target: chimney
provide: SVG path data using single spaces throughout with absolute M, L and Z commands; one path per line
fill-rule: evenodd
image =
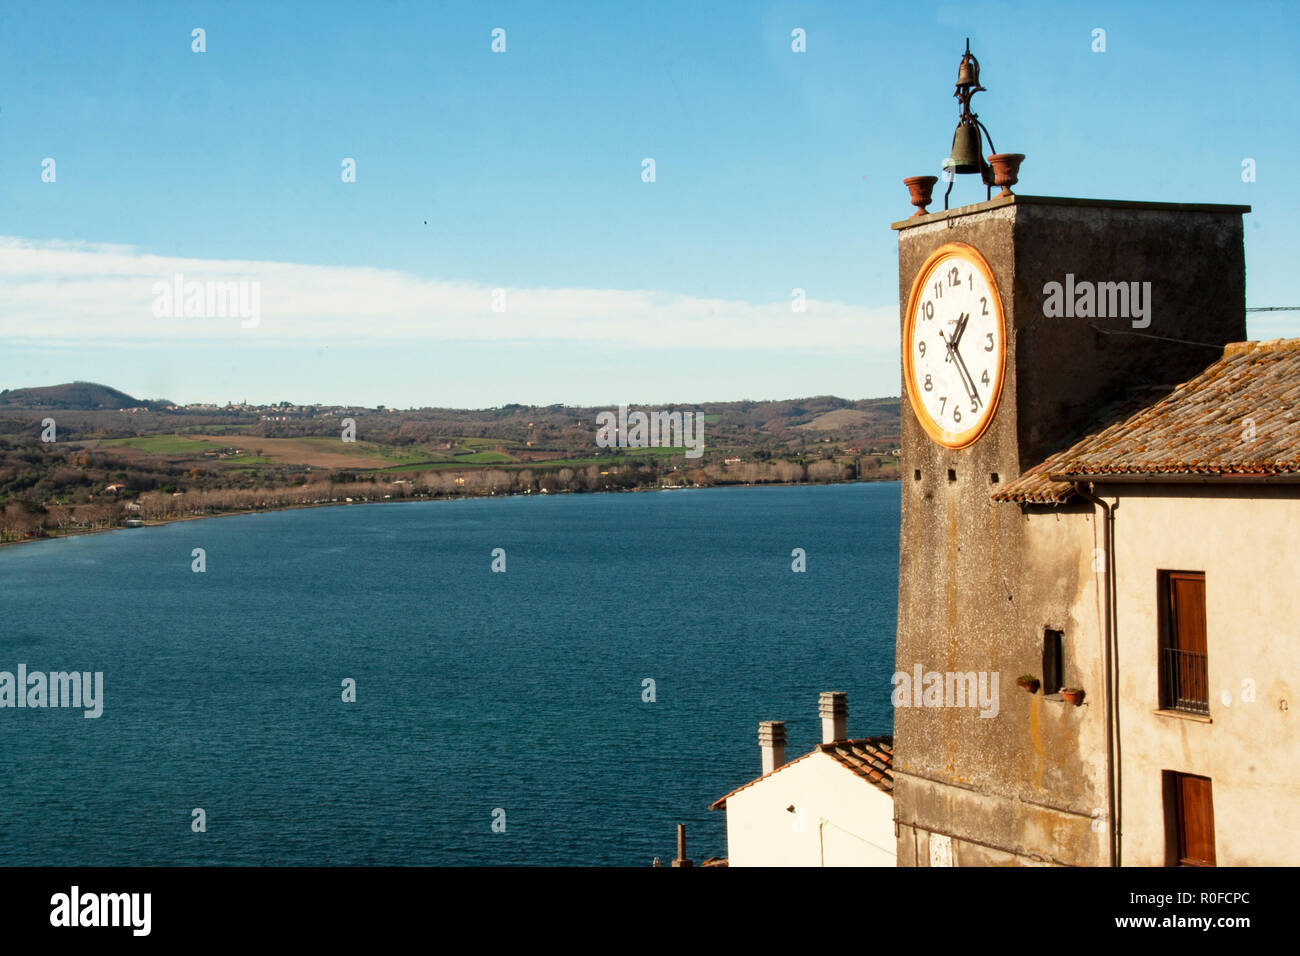
M 677 824 L 677 858 L 671 863 L 671 867 L 676 868 L 684 867 L 689 868 L 693 866 L 692 861 L 686 857 L 686 828 L 684 824 Z
M 847 739 L 846 723 L 848 714 L 847 697 L 844 692 L 821 692 L 819 699 L 819 710 L 822 726 L 822 744 L 828 744 Z
M 759 740 L 762 757 L 762 770 L 764 774 L 770 773 L 785 764 L 786 729 L 783 721 L 764 721 L 759 724 Z

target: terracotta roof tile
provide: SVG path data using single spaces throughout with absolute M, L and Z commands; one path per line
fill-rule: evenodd
M 1093 433 L 1022 474 L 993 496 L 996 501 L 1059 503 L 1074 494 L 1070 481 L 1129 476 L 1176 480 L 1192 476 L 1239 480 L 1300 477 L 1300 338 L 1229 344 L 1217 362 L 1160 400 L 1111 425 Z M 1253 440 L 1245 440 L 1251 423 L 1255 426 Z
M 855 740 L 839 741 L 832 744 L 821 744 L 818 749 L 829 755 L 861 777 L 869 781 L 882 790 L 892 793 L 893 787 L 892 764 L 892 736 Z
M 829 744 L 820 744 L 807 754 L 786 763 L 771 772 L 738 787 L 713 803 L 709 809 L 725 809 L 726 801 L 735 794 L 756 784 L 817 753 L 825 753 L 859 776 L 891 795 L 893 790 L 892 761 L 893 749 L 891 736 L 882 736 L 840 741 Z

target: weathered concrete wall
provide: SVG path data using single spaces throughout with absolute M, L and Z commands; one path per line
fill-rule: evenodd
M 1153 281 L 1152 334 L 1222 343 L 1244 337 L 1244 278 L 1239 213 L 1081 204 L 1073 206 L 1015 196 L 900 225 L 900 325 L 914 276 L 933 249 L 953 240 L 975 245 L 991 265 L 1007 317 L 1008 359 L 1000 405 L 986 434 L 972 446 L 953 452 L 929 440 L 905 400 L 902 414 L 903 464 L 897 671 L 998 672 L 1001 706 L 995 718 L 968 708 L 898 707 L 895 711 L 895 757 L 899 863 L 929 865 L 916 829 L 950 836 L 954 863 L 1039 862 L 1091 865 L 1106 863 L 1107 832 L 1093 830 L 1093 814 L 1106 808 L 1105 723 L 1102 705 L 1102 612 L 1100 578 L 1091 570 L 1093 549 L 1102 545 L 1090 507 L 1083 504 L 1030 515 L 1011 504 L 990 500 L 998 487 L 1074 438 L 1078 425 L 1128 388 L 1182 381 L 1203 368 L 1213 353 L 1132 336 L 1104 336 L 1087 326 L 1130 330 L 1131 321 L 1044 317 L 1043 286 L 1070 273 L 1085 281 Z M 1013 682 L 1020 673 L 1040 674 L 1045 627 L 1065 631 L 1066 681 L 1090 693 L 1079 708 L 1020 691 Z M 1200 269 L 1219 257 L 1213 283 Z
M 1300 865 L 1300 661 L 1296 660 L 1300 637 L 1300 538 L 1300 486 L 1280 485 L 1233 489 L 1200 485 L 1130 486 L 1098 488 L 1108 500 L 1118 495 L 1115 525 L 1120 683 L 1120 754 L 1122 762 L 1122 864 L 1163 866 L 1166 854 L 1162 770 L 1211 777 L 1218 865 Z M 1157 574 L 1161 569 L 1205 572 L 1210 722 L 1159 713 Z
M 944 479 L 928 502 L 924 479 L 904 488 L 914 519 L 903 524 L 913 543 L 904 549 L 902 574 L 917 576 L 902 605 L 896 670 L 909 671 L 919 662 L 926 671 L 998 671 L 1000 696 L 997 716 L 985 717 L 969 708 L 895 708 L 895 800 L 899 823 L 969 840 L 953 844 L 956 865 L 989 865 L 1007 861 L 1092 865 L 1104 862 L 1105 834 L 1092 831 L 1092 817 L 1106 808 L 1105 719 L 1101 703 L 1102 599 L 1090 564 L 1096 529 L 1092 514 L 1076 509 L 1061 513 L 1025 514 L 1015 505 L 993 502 L 982 492 L 963 505 L 960 484 Z M 1015 678 L 1022 673 L 1041 675 L 1043 629 L 1049 627 L 1065 632 L 1065 682 L 1094 694 L 1079 707 L 1016 688 Z M 912 835 L 899 829 L 899 864 L 909 864 Z M 944 532 L 944 546 L 930 549 L 924 542 L 937 519 Z M 936 498 L 944 498 L 942 516 L 933 515 Z
M 824 753 L 816 753 L 729 797 L 726 804 L 728 861 L 730 867 L 762 866 L 895 866 L 895 839 L 892 798 Z
M 1171 387 L 1193 377 L 1219 356 L 1212 348 L 1166 341 L 1172 339 L 1217 345 L 1246 340 L 1243 226 L 1240 214 L 1148 208 L 1041 205 L 1029 202 L 1015 207 L 1016 325 L 1017 408 L 1026 427 L 1021 432 L 1020 465 L 1027 469 L 1073 441 L 1094 422 L 1098 409 L 1145 387 Z M 1148 318 L 1046 317 L 1044 286 L 1049 282 L 1063 283 L 1068 273 L 1078 282 L 1150 282 L 1151 308 Z M 1150 321 L 1146 328 L 1134 328 L 1133 321 Z M 1090 326 L 1121 334 L 1106 335 Z

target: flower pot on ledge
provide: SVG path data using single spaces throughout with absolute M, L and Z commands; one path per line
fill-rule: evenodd
M 1029 675 L 1023 675 L 1017 679 L 1017 685 L 1031 694 L 1036 693 L 1040 685 L 1039 679 Z
M 999 197 L 1013 196 L 1010 187 L 1018 182 L 1018 170 L 1025 158 L 1025 154 L 1011 153 L 993 154 L 987 157 L 992 170 L 995 185 L 1002 187 Z
M 1076 706 L 1082 705 L 1085 693 L 1082 689 L 1072 688 L 1064 688 L 1061 692 L 1063 699 L 1067 702 Z
M 911 219 L 928 213 L 925 207 L 932 201 L 932 191 L 939 178 L 935 176 L 915 176 L 906 178 L 902 180 L 909 190 L 911 203 L 917 207 L 917 211 L 912 214 Z

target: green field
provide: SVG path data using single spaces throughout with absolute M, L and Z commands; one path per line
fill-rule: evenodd
M 454 459 L 454 463 L 489 463 L 512 462 L 511 456 L 495 451 L 483 451 L 466 454 L 456 455 Z
M 644 458 L 667 459 L 684 458 L 685 449 L 681 447 L 641 447 L 620 449 L 618 454 L 605 451 L 587 456 L 527 462 L 497 450 L 503 444 L 500 440 L 468 437 L 439 440 L 452 443 L 453 450 L 416 446 L 395 446 L 374 442 L 359 441 L 344 447 L 356 455 L 392 464 L 358 471 L 383 473 L 454 469 L 464 467 L 507 466 L 514 468 L 549 468 L 628 464 Z M 164 434 L 122 439 L 104 439 L 97 442 L 100 448 L 129 447 L 145 453 L 177 459 L 203 459 L 209 466 L 223 469 L 286 465 L 292 461 L 282 453 L 258 456 L 249 451 L 234 458 L 212 461 L 203 454 L 219 447 L 215 442 L 177 434 Z M 331 436 L 304 436 L 290 440 L 296 444 L 331 452 L 340 451 L 339 438 Z M 227 432 L 243 446 L 257 446 L 258 437 L 238 433 L 231 427 Z M 283 440 L 267 438 L 262 440 L 269 443 Z M 528 454 L 526 449 L 516 449 L 517 454 Z M 697 460 L 686 459 L 688 464 Z
M 246 425 L 230 425 L 217 424 L 213 425 L 206 425 L 194 426 L 185 430 L 184 434 L 239 435 L 246 434 L 254 426 Z
M 104 448 L 115 447 L 130 447 L 152 454 L 181 457 L 202 457 L 204 451 L 215 448 L 211 443 L 187 438 L 173 434 L 166 434 L 124 439 L 100 439 L 98 447 Z
M 417 463 L 440 459 L 444 457 L 415 446 L 398 447 L 374 442 L 359 441 L 342 445 L 336 436 L 305 436 L 291 439 L 330 452 L 338 452 L 342 447 L 350 453 L 379 458 L 401 464 Z

